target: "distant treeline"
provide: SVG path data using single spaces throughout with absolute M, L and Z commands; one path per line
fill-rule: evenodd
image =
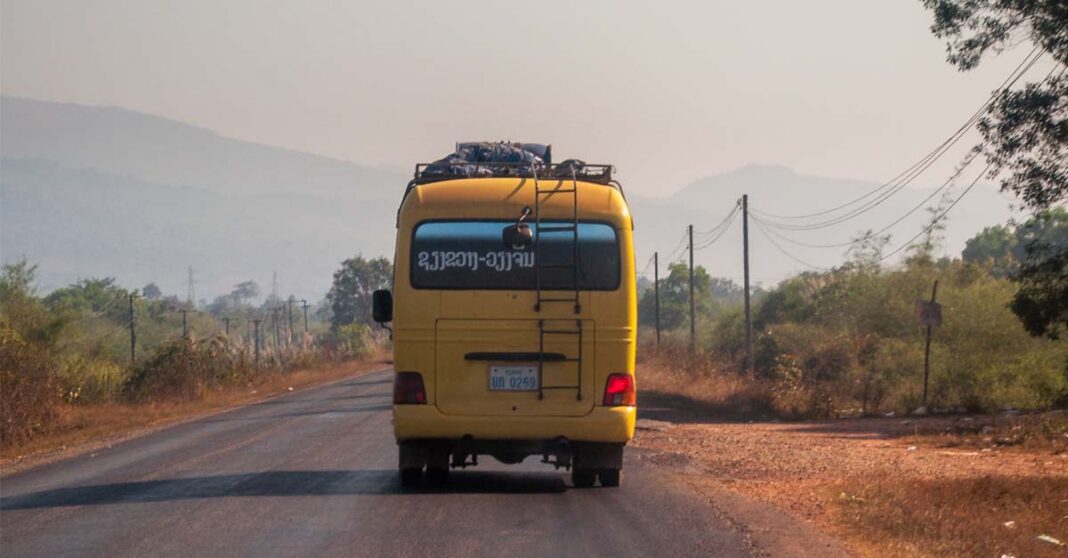
M 368 261 L 359 256 L 344 262 L 324 303 L 306 307 L 298 300 L 269 296 L 259 306 L 250 302 L 259 296 L 259 287 L 252 281 L 237 284 L 232 292 L 200 307 L 164 296 L 154 284 L 132 292 L 118 286 L 112 278 L 83 280 L 40 297 L 35 289 L 36 267 L 23 260 L 3 267 L 0 285 L 0 438 L 13 445 L 53 429 L 64 405 L 87 405 L 196 399 L 219 386 L 249 384 L 258 376 L 283 373 L 327 362 L 362 357 L 386 340 L 382 334 L 370 326 L 369 312 L 360 311 L 369 304 L 370 291 L 390 278 L 392 270 L 386 259 Z
M 1021 298 L 1043 296 L 1042 287 L 1020 282 L 1019 270 L 1036 264 L 1028 258 L 1028 245 L 1068 247 L 1068 212 L 1056 208 L 1015 227 L 990 227 L 969 241 L 961 258 L 936 258 L 937 239 L 917 245 L 901 267 L 888 268 L 879 264 L 887 239 L 873 238 L 852 249 L 848 263 L 829 271 L 801 273 L 768 290 L 757 289 L 753 296 L 754 370 L 751 376 L 746 370 L 744 317 L 741 288 L 729 280 L 712 278 L 700 267 L 695 269 L 699 353 L 692 359 L 685 358 L 689 340 L 688 267 L 674 263 L 660 285 L 663 342 L 656 348 L 653 330 L 655 311 L 652 289 L 645 288 L 639 307 L 643 349 L 651 355 L 669 353 L 682 373 L 718 374 L 733 382 L 742 377 L 762 385 L 763 408 L 792 417 L 913 411 L 922 405 L 925 327 L 917 322 L 915 302 L 930 298 L 934 281 L 939 281 L 937 300 L 942 306 L 943 325 L 932 329 L 929 407 L 933 409 L 983 411 L 1010 409 L 1043 409 L 1068 405 L 1068 343 L 1062 339 L 1065 324 L 1054 319 L 1035 327 L 1035 317 L 1019 307 Z M 1062 282 L 1068 278 L 1061 268 Z

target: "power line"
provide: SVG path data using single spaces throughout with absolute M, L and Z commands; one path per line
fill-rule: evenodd
M 979 153 L 975 152 L 940 186 L 933 191 L 918 204 L 896 219 L 878 231 L 868 234 L 861 238 L 839 243 L 826 244 L 808 243 L 792 239 L 779 233 L 774 233 L 780 238 L 786 241 L 797 245 L 815 248 L 839 248 L 853 245 L 884 233 L 898 224 L 921 208 L 937 195 L 951 185 L 970 164 L 975 160 Z M 773 224 L 755 216 L 754 219 L 771 228 L 781 228 Z
M 807 267 L 822 271 L 829 271 L 832 269 L 809 263 L 796 257 L 776 242 L 768 233 L 761 222 L 754 219 L 754 223 L 758 226 L 756 227 L 769 242 L 782 253 L 792 260 Z
M 702 241 L 700 245 L 695 246 L 695 251 L 709 247 L 720 239 L 730 230 L 730 226 L 736 218 L 739 212 L 738 206 L 736 206 L 734 211 L 728 216 L 729 220 L 724 221 L 723 226 L 715 236 L 709 239 Z
M 650 256 L 647 262 L 640 272 L 638 272 L 637 276 L 643 276 L 652 264 L 654 257 L 655 256 Z
M 687 231 L 684 230 L 682 237 L 679 242 L 676 246 L 669 254 L 666 260 L 669 264 L 675 261 L 679 257 L 680 257 L 685 253 L 685 249 L 687 237 Z
M 993 164 L 989 163 L 975 178 L 969 185 L 949 206 L 933 219 L 931 223 L 925 227 L 908 241 L 876 261 L 880 262 L 885 260 L 909 246 L 917 239 L 921 236 L 927 233 L 951 210 L 971 191 L 981 178 L 992 168 Z
M 1043 56 L 1036 46 L 1024 59 L 1003 83 L 973 115 L 957 131 L 925 157 L 895 178 L 860 197 L 830 209 L 810 214 L 793 216 L 780 215 L 758 211 L 752 211 L 768 219 L 801 219 L 824 215 L 855 204 L 889 187 L 890 189 L 862 206 L 823 222 L 794 225 L 782 223 L 765 222 L 782 229 L 795 230 L 812 230 L 832 226 L 856 217 L 880 205 L 913 181 L 933 164 L 964 136 L 965 132 L 978 121 L 987 108 L 1001 92 L 1015 84 Z
M 724 219 L 711 229 L 707 231 L 702 231 L 694 230 L 695 236 L 710 236 L 714 234 L 727 224 L 727 221 L 731 219 L 739 210 L 739 202 L 736 201 L 736 203 L 732 209 Z

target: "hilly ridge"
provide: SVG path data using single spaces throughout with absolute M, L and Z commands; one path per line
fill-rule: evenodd
M 155 281 L 168 293 L 184 293 L 187 266 L 196 269 L 198 296 L 210 299 L 251 278 L 268 288 L 272 272 L 278 271 L 281 292 L 317 301 L 329 287 L 333 271 L 342 259 L 357 254 L 392 256 L 396 206 L 410 176 L 401 172 L 227 138 L 212 131 L 150 115 L 108 107 L 91 107 L 4 97 L 0 99 L 2 152 L 0 164 L 2 258 L 6 263 L 23 256 L 40 265 L 41 287 L 46 291 L 86 277 L 113 276 L 130 289 Z M 862 195 L 879 185 L 865 181 L 800 175 L 784 167 L 754 165 L 701 179 L 664 198 L 627 194 L 635 218 L 637 266 L 641 271 L 655 249 L 661 252 L 662 274 L 671 250 L 681 244 L 687 223 L 693 223 L 698 235 L 719 223 L 743 193 L 749 193 L 751 206 L 768 213 L 795 214 L 821 210 Z M 757 282 L 773 282 L 805 268 L 794 259 L 824 267 L 840 262 L 846 249 L 810 249 L 776 241 L 792 255 L 786 258 L 755 225 L 751 235 L 752 274 Z M 989 186 L 977 188 L 950 214 L 946 234 L 946 253 L 958 253 L 966 239 L 986 225 L 1002 223 L 1010 216 L 1009 199 Z M 932 190 L 908 187 L 867 214 L 836 227 L 787 236 L 811 243 L 838 242 L 869 228 L 877 229 L 920 204 Z M 735 223 L 719 242 L 697 252 L 695 260 L 717 276 L 741 279 L 740 223 Z M 928 216 L 917 210 L 893 230 L 892 248 L 920 230 Z

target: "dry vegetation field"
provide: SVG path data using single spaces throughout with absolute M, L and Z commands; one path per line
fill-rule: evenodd
M 1068 415 L 1063 411 L 1022 414 L 855 418 L 791 421 L 780 418 L 784 407 L 768 386 L 733 375 L 718 375 L 712 366 L 691 373 L 680 359 L 650 358 L 639 364 L 639 404 L 643 418 L 634 445 L 686 462 L 689 482 L 710 494 L 724 488 L 773 505 L 843 541 L 850 551 L 862 556 L 1027 556 L 1050 557 L 1068 555 L 1068 547 L 1038 537 L 1068 542 Z
M 359 360 L 336 363 L 324 363 L 285 373 L 266 373 L 245 384 L 219 387 L 194 399 L 174 399 L 139 402 L 113 402 L 94 405 L 63 405 L 58 410 L 56 422 L 48 432 L 17 444 L 5 443 L 0 450 L 0 464 L 5 475 L 42 462 L 85 451 L 94 447 L 191 419 L 271 397 L 278 394 L 354 376 L 390 366 L 384 353 L 377 353 Z

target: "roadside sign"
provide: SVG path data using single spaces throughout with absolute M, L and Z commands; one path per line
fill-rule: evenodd
M 915 312 L 916 318 L 920 325 L 939 327 L 942 323 L 942 309 L 941 304 L 932 301 L 922 300 L 917 300 L 915 306 Z

